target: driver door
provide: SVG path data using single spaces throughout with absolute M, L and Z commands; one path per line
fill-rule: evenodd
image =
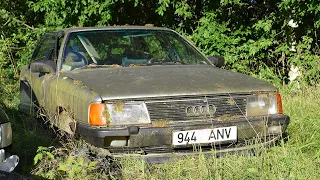
M 44 92 L 46 84 L 46 80 L 53 76 L 56 73 L 49 73 L 35 72 L 31 71 L 30 66 L 33 62 L 42 61 L 53 61 L 52 65 L 53 64 L 56 66 L 55 50 L 57 39 L 57 33 L 45 33 L 39 42 L 32 56 L 31 63 L 27 65 L 21 70 L 20 81 L 20 100 L 19 109 L 24 112 L 34 114 L 34 110 L 36 110 L 38 106 L 42 106 L 44 102 L 45 96 L 45 92 Z

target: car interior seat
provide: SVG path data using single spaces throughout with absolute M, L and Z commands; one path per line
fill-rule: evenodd
M 146 64 L 148 63 L 148 59 L 149 59 L 147 54 L 142 53 L 144 52 L 135 51 L 131 51 L 129 50 L 125 52 L 125 56 L 122 59 L 122 66 L 130 66 L 132 64 Z
M 65 52 L 65 54 L 66 54 L 62 65 L 62 69 L 65 70 L 70 70 L 84 66 L 88 64 L 87 61 L 88 63 L 86 56 L 84 52 L 79 52 L 75 51 L 71 48 L 67 48 Z

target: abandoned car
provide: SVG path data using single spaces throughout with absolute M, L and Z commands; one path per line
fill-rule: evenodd
M 224 57 L 207 57 L 203 54 L 187 40 L 176 32 L 166 28 L 139 26 L 116 26 L 112 27 L 98 27 L 72 28 L 44 34 L 35 49 L 30 63 L 22 69 L 20 79 L 20 99 L 19 110 L 28 113 L 35 113 L 40 107 L 47 113 L 51 123 L 62 131 L 72 135 L 77 134 L 93 145 L 104 148 L 114 154 L 133 153 L 139 154 L 147 159 L 158 158 L 170 158 L 172 154 L 181 155 L 192 152 L 195 147 L 200 147 L 204 153 L 214 150 L 215 154 L 237 151 L 252 148 L 249 142 L 254 139 L 256 144 L 267 145 L 273 142 L 284 133 L 289 122 L 289 117 L 282 114 L 282 104 L 280 95 L 275 87 L 264 81 L 239 73 L 229 71 L 219 68 L 224 65 Z

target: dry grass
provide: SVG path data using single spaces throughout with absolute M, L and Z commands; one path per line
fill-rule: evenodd
M 250 156 L 246 155 L 240 156 L 232 155 L 222 158 L 206 158 L 202 155 L 192 157 L 158 165 L 149 165 L 142 161 L 134 159 L 125 159 L 121 161 L 123 179 L 320 179 L 320 100 L 320 90 L 315 88 L 310 88 L 301 92 L 291 93 L 286 90 L 282 90 L 284 109 L 284 113 L 291 117 L 291 121 L 288 130 L 286 139 L 282 140 L 278 146 L 268 149 L 260 149 L 262 155 L 258 156 Z

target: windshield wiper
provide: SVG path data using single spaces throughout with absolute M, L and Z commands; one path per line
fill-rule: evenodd
M 165 62 L 155 62 L 146 64 L 146 66 L 159 65 L 182 65 L 182 63 L 175 61 L 169 61 Z
M 175 61 L 171 61 L 167 62 L 163 62 L 163 65 L 182 65 L 182 63 Z
M 173 60 L 166 58 L 152 58 L 150 59 L 149 59 L 147 64 L 146 64 L 147 66 L 156 65 L 179 65 L 183 64 L 178 61 Z
M 116 68 L 121 66 L 117 64 L 109 65 L 101 65 L 93 64 L 89 64 L 87 65 L 73 69 L 73 70 L 80 69 L 85 69 L 100 68 Z

